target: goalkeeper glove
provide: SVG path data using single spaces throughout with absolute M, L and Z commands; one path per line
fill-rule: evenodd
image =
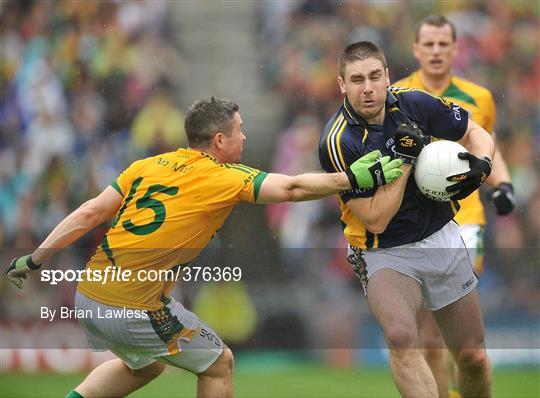
M 21 290 L 23 287 L 24 280 L 27 279 L 27 273 L 40 268 L 41 264 L 34 263 L 32 259 L 30 254 L 19 257 L 12 260 L 10 265 L 6 272 L 7 279 Z
M 398 126 L 394 138 L 395 152 L 397 157 L 402 160 L 404 164 L 413 166 L 417 158 L 425 145 L 422 131 L 416 124 L 412 123 L 411 124 L 403 123 Z
M 458 182 L 445 188 L 447 192 L 457 192 L 450 199 L 459 200 L 464 199 L 477 189 L 478 189 L 491 173 L 492 165 L 491 159 L 485 156 L 479 158 L 468 152 L 460 152 L 457 156 L 461 159 L 465 159 L 469 161 L 470 170 L 464 173 L 452 175 L 447 177 L 447 181 L 454 181 Z
M 346 172 L 350 182 L 352 189 L 360 189 L 371 188 L 389 183 L 404 174 L 400 168 L 402 161 L 398 159 L 390 160 L 389 156 L 382 157 L 380 150 L 375 150 L 363 156 L 354 162 Z
M 513 187 L 511 183 L 501 183 L 494 189 L 491 195 L 491 199 L 494 206 L 498 215 L 506 215 L 510 213 L 515 208 L 516 204 L 516 200 L 513 193 Z

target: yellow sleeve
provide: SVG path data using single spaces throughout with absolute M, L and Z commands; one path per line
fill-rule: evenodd
M 486 126 L 483 127 L 490 133 L 493 133 L 495 125 L 496 119 L 496 106 L 493 98 L 491 92 L 488 92 L 486 99 L 485 109 L 486 115 Z
M 149 158 L 145 159 L 139 160 L 133 163 L 120 174 L 116 180 L 111 183 L 111 186 L 115 189 L 124 197 L 125 197 L 133 181 L 138 175 L 147 163 Z
M 225 164 L 226 171 L 226 175 L 225 179 L 228 185 L 236 187 L 232 194 L 235 195 L 235 200 L 241 202 L 247 202 L 254 203 L 257 199 L 261 184 L 266 177 L 268 173 L 240 164 Z

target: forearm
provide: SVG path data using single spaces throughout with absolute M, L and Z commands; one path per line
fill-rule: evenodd
M 370 210 L 375 222 L 373 229 L 378 230 L 380 233 L 384 231 L 401 206 L 406 185 L 412 167 L 404 165 L 402 168 L 404 175 L 394 182 L 394 183 L 383 186 L 378 189 L 372 200 Z
M 493 167 L 492 171 L 490 175 L 486 181 L 490 186 L 496 187 L 502 183 L 510 183 L 511 181 L 510 173 L 499 149 L 496 146 L 493 161 Z
M 480 158 L 486 156 L 490 159 L 494 160 L 495 145 L 492 136 L 477 124 L 471 120 L 469 120 L 469 125 L 468 130 L 464 137 L 459 141 L 469 152 L 476 156 Z
M 59 250 L 65 248 L 91 230 L 95 227 L 103 222 L 102 217 L 89 209 L 89 202 L 86 202 L 60 222 L 34 252 L 32 258 L 34 262 L 40 264 Z
M 315 174 L 311 173 L 298 175 L 292 178 L 291 185 L 291 200 L 297 202 L 318 199 L 347 190 L 352 189 L 348 178 L 346 174 L 342 172 L 342 173 Z
M 407 182 L 409 176 L 411 171 L 411 167 L 404 164 L 401 168 L 404 174 L 392 183 L 379 187 L 367 206 L 363 205 L 359 206 L 354 201 L 349 201 L 347 204 L 351 209 L 355 215 L 371 233 L 382 233 L 386 228 L 399 209 L 401 205 Z

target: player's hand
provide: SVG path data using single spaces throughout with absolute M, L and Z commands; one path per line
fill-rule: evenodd
M 487 179 L 491 172 L 492 168 L 492 160 L 485 156 L 479 158 L 468 152 L 460 152 L 457 156 L 461 159 L 465 159 L 469 161 L 470 170 L 464 173 L 452 175 L 447 177 L 447 181 L 454 181 L 458 183 L 451 185 L 446 188 L 446 192 L 456 192 L 450 199 L 459 200 L 464 199 L 481 186 L 483 182 Z
M 501 183 L 494 189 L 491 195 L 491 199 L 494 206 L 498 215 L 506 215 L 510 213 L 515 208 L 516 204 L 516 200 L 513 193 L 513 187 L 511 183 Z
M 30 254 L 29 254 L 19 257 L 12 260 L 10 265 L 6 272 L 6 276 L 8 280 L 20 289 L 24 288 L 23 287 L 24 281 L 27 277 L 27 274 L 32 271 L 38 269 L 42 266 L 39 264 L 35 264 L 32 259 Z
M 416 159 L 425 145 L 422 131 L 415 123 L 401 123 L 397 129 L 394 138 L 395 152 L 398 158 L 402 160 L 404 164 L 410 165 L 414 165 Z
M 403 174 L 401 169 L 402 161 L 399 159 L 390 160 L 389 156 L 382 157 L 380 150 L 375 150 L 363 156 L 354 162 L 346 172 L 353 189 L 370 188 L 392 182 Z

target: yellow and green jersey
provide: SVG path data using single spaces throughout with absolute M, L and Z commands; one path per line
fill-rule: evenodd
M 87 264 L 87 268 L 103 273 L 108 266 L 131 271 L 131 279 L 127 281 L 109 280 L 105 283 L 85 279 L 79 283 L 78 290 L 89 297 L 109 305 L 139 309 L 156 310 L 162 307 L 161 297 L 170 281 L 146 281 L 138 277 L 140 270 L 167 270 L 194 260 L 222 225 L 235 205 L 241 202 L 255 202 L 266 173 L 240 164 L 221 164 L 209 154 L 192 149 L 180 149 L 174 152 L 166 153 L 134 162 L 111 184 L 123 197 L 122 204 L 96 253 Z
M 392 84 L 393 86 L 400 87 L 420 89 L 450 101 L 466 109 L 470 114 L 471 119 L 473 120 L 491 134 L 495 125 L 496 113 L 495 103 L 489 90 L 462 78 L 452 76 L 449 86 L 439 92 L 430 90 L 426 87 L 421 79 L 420 73 L 417 71 L 407 77 Z M 460 205 L 460 209 L 455 218 L 460 225 L 471 224 L 485 225 L 486 221 L 483 206 L 480 199 L 479 191 L 478 190 L 463 200 L 459 201 Z

